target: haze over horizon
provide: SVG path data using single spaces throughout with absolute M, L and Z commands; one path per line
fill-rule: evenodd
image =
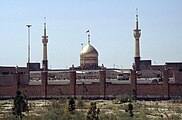
M 91 43 L 97 50 L 99 54 L 99 65 L 103 64 L 107 67 L 124 68 L 131 68 L 132 64 L 134 61 L 134 46 L 135 44 L 133 35 L 133 31 L 135 28 L 136 12 L 136 8 L 138 8 L 139 20 L 139 27 L 141 30 L 140 45 L 141 59 L 151 59 L 153 64 L 163 64 L 167 62 L 177 61 L 178 62 L 182 61 L 181 47 L 182 43 L 182 6 L 182 1 L 176 0 L 154 0 L 150 1 L 138 0 L 112 0 L 114 1 L 106 0 L 94 0 L 90 1 L 80 0 L 75 1 L 73 0 L 69 0 L 65 1 L 61 0 L 46 1 L 42 0 L 37 1 L 27 0 L 16 0 L 18 1 L 10 0 L 8 1 L 2 0 L 0 6 L 0 33 L 0 37 L 1 45 L 0 43 L 1 59 L 0 66 L 26 66 L 27 60 L 27 24 L 32 24 L 31 31 L 31 62 L 42 62 L 42 41 L 44 17 L 46 16 L 48 40 L 48 62 L 49 68 L 67 68 L 74 64 L 75 66 L 79 66 L 81 46 L 82 42 L 85 46 L 87 43 L 87 36 L 86 31 L 90 29 L 91 39 Z

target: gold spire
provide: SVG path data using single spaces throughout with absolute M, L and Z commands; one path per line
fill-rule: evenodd
M 88 33 L 88 44 L 90 44 L 90 31 L 88 30 L 85 32 Z
M 90 44 L 90 34 L 88 34 L 88 44 Z

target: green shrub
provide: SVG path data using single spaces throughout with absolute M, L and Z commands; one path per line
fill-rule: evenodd
M 9 112 L 7 114 L 6 112 L 3 116 L 3 119 L 1 120 L 21 120 L 18 116 L 18 119 L 15 115 L 11 115 L 13 114 Z
M 84 104 L 83 100 L 79 99 L 77 101 L 77 108 L 80 109 L 81 109 L 85 108 L 85 104 Z
M 100 113 L 100 118 L 99 116 L 100 120 L 117 120 L 116 117 L 117 116 L 112 113 L 107 114 L 105 113 Z
M 134 116 L 133 111 L 133 106 L 130 102 L 128 105 L 128 109 L 127 107 L 126 112 L 128 112 L 130 117 L 133 117 Z
M 85 116 L 83 112 L 79 111 L 75 111 L 69 112 L 69 108 L 67 103 L 63 103 L 59 100 L 53 100 L 51 104 L 48 106 L 46 107 L 48 107 L 48 111 L 44 112 L 46 113 L 41 114 L 41 120 L 85 120 L 86 117 Z
M 16 95 L 14 99 L 12 111 L 13 115 L 14 115 L 21 118 L 22 120 L 23 114 L 22 116 L 22 112 L 28 111 L 28 100 L 26 95 L 24 94 L 22 94 L 22 92 L 18 90 L 16 91 Z
M 131 99 L 135 101 L 136 101 L 137 97 L 137 93 L 135 89 L 133 89 L 131 95 Z
M 179 114 L 177 115 L 172 114 L 171 116 L 171 120 L 181 120 L 182 119 Z
M 59 103 L 61 104 L 65 104 L 67 101 L 67 99 L 65 98 L 59 98 Z
M 70 98 L 68 104 L 68 108 L 70 112 L 74 111 L 76 108 L 75 104 L 75 100 L 72 98 Z
M 96 107 L 96 102 L 91 102 L 90 104 L 90 108 L 87 114 L 87 120 L 99 120 L 99 115 L 100 109 Z
M 120 95 L 122 96 L 117 96 L 117 99 L 118 103 L 125 103 L 131 101 L 131 96 L 125 95 Z
M 99 118 L 99 120 L 133 120 L 136 118 L 132 117 L 134 118 L 129 117 L 127 113 L 117 110 L 118 111 L 115 111 L 111 113 L 107 113 L 101 112 Z M 141 120 L 143 120 L 142 118 Z
M 141 110 L 141 112 L 140 110 L 138 114 L 135 114 L 134 118 L 138 119 L 139 120 L 149 120 L 149 118 L 147 116 L 148 112 L 145 110 Z

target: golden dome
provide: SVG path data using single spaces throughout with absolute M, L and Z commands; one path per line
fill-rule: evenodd
M 82 50 L 80 54 L 81 57 L 98 57 L 98 53 L 96 49 L 90 44 L 87 44 Z

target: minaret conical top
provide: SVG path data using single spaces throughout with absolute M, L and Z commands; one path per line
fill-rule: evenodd
M 44 36 L 46 36 L 46 17 L 44 17 Z
M 136 28 L 138 31 L 138 7 L 136 10 Z
M 141 35 L 141 31 L 138 26 L 139 26 L 138 23 L 138 9 L 136 9 L 136 29 L 134 29 L 134 35 L 135 39 L 139 40 L 139 39 Z

